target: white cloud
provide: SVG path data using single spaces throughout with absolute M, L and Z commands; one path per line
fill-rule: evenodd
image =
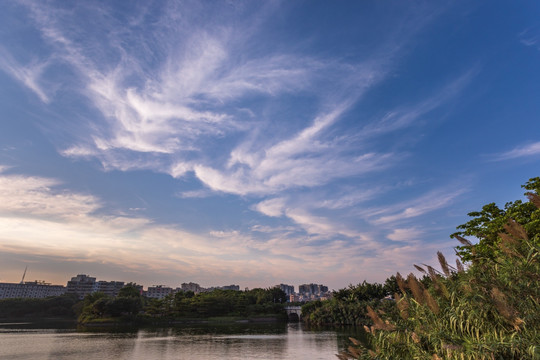
M 64 218 L 76 218 L 84 214 L 90 213 L 98 209 L 100 205 L 97 199 L 89 195 L 79 194 L 72 194 L 53 189 L 58 187 L 61 184 L 55 180 L 36 177 L 28 177 L 16 175 L 4 175 L 0 177 L 0 213 L 7 214 L 17 214 L 20 216 L 50 216 Z
M 352 103 L 339 104 L 332 110 L 316 117 L 311 124 L 289 139 L 283 140 L 266 148 L 254 145 L 250 146 L 243 144 L 234 150 L 228 163 L 228 169 L 224 171 L 201 165 L 195 166 L 195 174 L 201 181 L 214 190 L 244 195 L 252 193 L 269 194 L 291 188 L 298 187 L 313 187 L 323 185 L 333 180 L 350 176 L 368 173 L 379 170 L 391 165 L 395 158 L 394 154 L 381 154 L 369 152 L 358 155 L 347 155 L 348 148 L 330 141 L 324 141 L 323 131 L 335 123 L 351 104 Z
M 193 165 L 185 162 L 177 162 L 177 163 L 173 165 L 169 171 L 169 174 L 175 178 L 179 178 L 185 175 L 185 174 L 193 169 Z
M 495 160 L 500 160 L 498 161 L 527 157 L 540 155 L 540 142 L 536 142 L 527 145 L 519 146 L 509 151 L 500 154 L 495 156 Z
M 415 271 L 413 264 L 429 264 L 437 268 L 438 262 L 436 256 L 436 251 L 441 251 L 447 254 L 447 259 L 451 261 L 452 248 L 456 245 L 447 241 L 446 243 L 424 243 L 422 247 L 417 244 L 408 244 L 400 243 L 394 246 L 385 246 L 378 250 L 374 256 L 370 257 L 365 257 L 361 259 L 360 263 L 363 268 L 369 269 L 378 270 L 378 276 L 378 281 L 383 281 L 388 277 L 398 272 L 404 275 Z M 375 275 L 377 272 L 373 271 Z M 388 259 L 392 259 L 390 262 Z
M 316 216 L 312 215 L 301 209 L 288 209 L 287 212 L 287 216 L 295 222 L 304 228 L 308 234 L 336 234 L 336 231 L 333 225 L 325 218 L 320 216 Z
M 518 36 L 521 43 L 526 46 L 531 47 L 536 47 L 539 51 L 540 49 L 540 29 L 537 27 L 532 27 L 527 29 L 526 29 L 520 33 L 519 34 Z
M 386 191 L 384 187 L 372 185 L 374 186 L 355 186 L 357 187 L 347 186 L 342 190 L 332 194 L 324 193 L 317 193 L 313 194 L 309 197 L 304 197 L 297 201 L 306 204 L 313 208 L 321 208 L 333 210 L 336 210 L 353 207 L 364 202 L 371 200 L 379 196 Z
M 29 89 L 36 94 L 43 103 L 50 103 L 50 98 L 46 93 L 42 84 L 40 84 L 40 79 L 44 71 L 49 64 L 49 61 L 32 61 L 26 66 L 22 65 L 15 60 L 8 51 L 1 47 L 0 48 L 0 69 L 4 71 L 15 79 L 25 85 Z
M 213 192 L 207 189 L 202 189 L 200 190 L 186 191 L 178 193 L 177 196 L 181 198 L 205 198 L 210 196 L 213 195 Z
M 409 242 L 412 241 L 418 241 L 420 236 L 423 234 L 423 231 L 416 228 L 397 228 L 399 229 L 394 229 L 392 233 L 387 236 L 388 239 L 395 241 Z
M 96 151 L 90 148 L 82 146 L 74 146 L 60 151 L 61 155 L 68 157 L 78 158 L 81 157 L 89 157 L 97 155 Z
M 381 120 L 373 122 L 365 127 L 360 133 L 360 137 L 369 137 L 383 134 L 407 127 L 415 124 L 418 120 L 432 111 L 440 107 L 459 96 L 463 90 L 471 81 L 474 76 L 478 73 L 478 69 L 474 67 L 446 84 L 435 92 L 432 96 L 412 106 L 405 106 L 389 111 L 383 116 Z
M 278 217 L 284 215 L 285 205 L 286 199 L 282 198 L 272 198 L 274 199 L 269 199 L 256 204 L 255 209 L 260 212 L 268 216 L 274 217 Z
M 266 233 L 277 233 L 275 232 L 281 233 L 285 232 L 285 233 L 297 231 L 298 229 L 292 226 L 280 226 L 276 227 L 260 225 L 255 225 L 251 227 L 251 231 L 255 232 Z
M 365 211 L 365 215 L 372 218 L 372 222 L 379 225 L 399 222 L 411 218 L 420 216 L 429 212 L 435 211 L 448 206 L 458 197 L 468 190 L 464 187 L 456 189 L 440 189 L 434 190 L 415 199 L 394 205 L 376 209 L 370 209 Z

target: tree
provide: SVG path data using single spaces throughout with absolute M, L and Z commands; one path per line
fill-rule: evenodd
M 120 296 L 113 299 L 108 300 L 105 307 L 105 312 L 111 316 L 116 317 L 123 315 L 136 315 L 142 308 L 142 302 L 140 297 L 120 297 Z
M 341 289 L 337 291 L 334 291 L 334 298 L 343 301 L 349 301 L 353 302 L 358 301 L 366 301 L 384 298 L 387 294 L 387 290 L 383 285 L 376 283 L 369 283 L 364 280 L 363 282 L 357 285 L 349 285 L 349 287 L 345 289 Z
M 524 227 L 529 237 L 534 234 L 537 234 L 540 230 L 540 210 L 531 202 L 524 202 L 519 200 L 506 203 L 503 209 L 499 208 L 495 203 L 490 203 L 482 207 L 481 211 L 470 212 L 468 215 L 473 218 L 464 224 L 457 226 L 459 231 L 450 236 L 457 239 L 464 245 L 457 247 L 457 254 L 461 257 L 463 261 L 490 261 L 494 259 L 500 251 L 498 244 L 501 240 L 499 234 L 504 231 L 504 227 L 508 220 L 512 219 Z M 528 196 L 535 193 L 540 193 L 540 177 L 531 178 L 522 188 L 529 190 L 524 194 Z M 480 241 L 476 244 L 471 246 L 463 237 L 474 236 Z
M 140 286 L 139 286 L 135 283 L 129 282 L 131 283 L 126 284 L 123 288 L 121 288 L 119 292 L 118 297 L 132 297 L 139 298 L 141 297 L 141 293 Z
M 399 287 L 397 283 L 396 277 L 397 276 L 393 275 L 391 276 L 385 280 L 384 287 L 384 288 L 386 295 L 392 295 L 398 292 L 399 292 Z
M 287 295 L 281 288 L 277 287 L 273 287 L 273 288 L 268 289 L 270 297 L 271 298 L 273 303 L 281 303 L 285 304 L 288 300 L 288 296 Z

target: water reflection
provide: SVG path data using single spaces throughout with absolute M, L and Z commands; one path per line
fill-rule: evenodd
M 333 359 L 338 351 L 344 349 L 348 345 L 347 338 L 352 334 L 331 330 L 315 330 L 306 328 L 298 323 L 293 324 L 238 324 L 212 325 L 204 324 L 152 329 L 93 329 L 89 331 L 81 332 L 74 329 L 37 329 L 30 326 L 0 325 L 0 358 L 12 360 L 27 359 L 86 359 L 90 360 L 113 359 L 117 360 L 128 359 L 162 359 L 166 360 L 193 359 Z

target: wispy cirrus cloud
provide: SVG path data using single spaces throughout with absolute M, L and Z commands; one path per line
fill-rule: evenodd
M 397 228 L 392 231 L 393 232 L 386 237 L 389 239 L 395 241 L 405 242 L 418 241 L 420 236 L 423 235 L 423 231 L 417 228 Z
M 518 146 L 511 150 L 492 156 L 495 161 L 511 160 L 512 159 L 529 157 L 536 156 L 540 155 L 540 142 L 531 143 L 524 145 Z
M 128 26 L 120 32 L 97 15 L 106 37 L 100 40 L 100 50 L 95 55 L 85 49 L 94 47 L 97 37 L 82 38 L 73 26 L 73 11 L 49 12 L 45 4 L 27 3 L 33 17 L 44 36 L 57 50 L 57 57 L 77 71 L 82 86 L 80 90 L 102 114 L 104 118 L 87 125 L 88 137 L 74 136 L 75 143 L 60 151 L 64 156 L 79 158 L 97 157 L 106 169 L 150 169 L 180 177 L 192 171 L 203 184 L 213 190 L 237 194 L 270 194 L 290 188 L 319 186 L 340 178 L 365 174 L 390 166 L 398 155 L 359 149 L 357 144 L 347 147 L 338 136 L 328 137 L 329 132 L 336 131 L 336 125 L 362 97 L 364 93 L 383 80 L 391 69 L 393 59 L 401 47 L 386 44 L 372 56 L 358 63 L 351 63 L 289 51 L 254 52 L 250 47 L 253 43 L 245 29 L 256 30 L 257 22 L 213 19 L 202 25 L 183 18 L 181 26 L 173 12 L 164 12 L 156 26 L 138 47 L 128 46 L 132 29 Z M 292 93 L 316 98 L 322 104 L 316 112 L 298 119 L 280 119 L 285 128 L 299 120 L 308 124 L 286 140 L 269 138 L 258 120 L 262 113 L 238 108 L 235 104 L 240 100 L 255 99 L 279 106 L 286 95 Z M 227 168 L 209 161 L 209 145 L 213 140 L 236 136 L 244 132 L 250 140 L 228 144 L 230 153 Z M 413 34 L 419 26 L 416 22 L 408 31 Z M 143 60 L 152 57 L 152 66 Z M 224 149 L 219 149 L 222 158 Z
M 254 145 L 253 140 L 246 144 L 242 144 L 232 151 L 228 164 L 228 171 L 221 171 L 200 165 L 196 170 L 196 174 L 206 185 L 215 190 L 240 194 L 274 192 L 290 187 L 305 186 L 309 187 L 318 186 L 339 178 L 370 173 L 390 166 L 401 158 L 400 154 L 368 152 L 355 157 L 344 155 L 350 150 L 344 142 L 335 143 L 331 141 L 324 141 L 325 132 L 338 120 L 357 99 L 349 99 L 349 101 L 338 105 L 331 112 L 321 114 L 313 120 L 311 126 L 305 128 L 293 137 L 266 148 L 260 149 L 260 144 Z M 417 119 L 457 97 L 476 74 L 478 70 L 474 69 L 463 74 L 446 85 L 430 98 L 413 107 L 389 113 L 382 120 L 368 125 L 357 134 L 354 138 L 367 138 L 412 125 Z
M 398 223 L 404 220 L 420 216 L 430 212 L 435 211 L 448 206 L 468 190 L 465 186 L 458 188 L 446 188 L 433 190 L 415 199 L 389 206 L 376 209 L 370 209 L 364 212 L 370 221 L 378 225 L 393 223 Z
M 255 209 L 260 212 L 268 216 L 275 217 L 283 216 L 287 200 L 284 198 L 272 198 L 263 201 L 255 205 Z
M 41 101 L 46 104 L 50 103 L 50 98 L 45 90 L 45 86 L 41 82 L 41 78 L 43 73 L 49 64 L 48 60 L 41 61 L 37 60 L 34 60 L 27 64 L 23 65 L 14 59 L 12 55 L 4 48 L 0 47 L 0 69 L 5 72 L 16 80 L 20 82 L 38 96 Z
M 291 208 L 286 210 L 286 215 L 297 224 L 299 225 L 309 234 L 317 235 L 316 239 L 320 239 L 331 238 L 340 235 L 344 236 L 355 242 L 364 243 L 365 246 L 372 242 L 372 238 L 367 233 L 363 233 L 358 230 L 352 229 L 338 221 L 321 216 L 314 215 L 302 208 Z
M 428 114 L 434 110 L 447 104 L 461 95 L 466 87 L 479 72 L 478 66 L 476 66 L 451 80 L 438 89 L 434 91 L 434 94 L 416 104 L 404 106 L 390 111 L 379 120 L 373 122 L 365 126 L 359 134 L 362 137 L 371 137 L 380 135 L 391 132 L 411 126 Z
M 348 108 L 345 104 L 327 114 L 323 114 L 314 119 L 312 125 L 304 129 L 293 137 L 266 148 L 242 146 L 232 151 L 228 165 L 229 169 L 221 171 L 207 166 L 199 165 L 195 167 L 195 173 L 200 180 L 214 190 L 238 194 L 261 193 L 259 194 L 272 193 L 293 187 L 312 187 L 322 185 L 336 179 L 359 174 L 364 174 L 383 169 L 391 164 L 393 158 L 392 154 L 382 154 L 367 152 L 356 155 L 346 154 L 351 150 L 328 141 L 322 140 L 322 132 L 338 120 L 340 115 Z
M 99 202 L 92 196 L 81 194 L 70 194 L 53 190 L 61 184 L 58 180 L 16 175 L 4 175 L 1 167 L 0 169 L 0 206 L 0 213 L 12 215 L 16 214 L 19 216 L 33 216 L 37 217 L 41 216 L 65 218 L 77 217 L 80 214 L 87 214 L 97 210 L 100 206 Z
M 540 27 L 536 25 L 536 27 L 527 28 L 518 34 L 519 41 L 524 45 L 530 47 L 536 47 L 539 51 L 540 49 Z
M 272 217 L 286 217 L 293 223 L 295 227 L 289 227 L 288 230 L 294 229 L 304 232 L 308 235 L 309 242 L 338 237 L 347 242 L 354 243 L 360 242 L 364 244 L 364 248 L 371 248 L 375 246 L 371 235 L 367 232 L 358 231 L 357 229 L 331 217 L 315 214 L 316 207 L 313 207 L 314 203 L 307 202 L 297 199 L 293 200 L 283 197 L 266 199 L 256 204 L 253 209 L 265 215 Z M 306 198 L 301 199 L 306 200 Z

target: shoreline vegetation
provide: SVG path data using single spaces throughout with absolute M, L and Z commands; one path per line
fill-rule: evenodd
M 306 302 L 302 307 L 302 321 L 311 326 L 352 326 L 364 328 L 367 336 L 360 341 L 352 338 L 348 350 L 337 355 L 341 359 L 536 359 L 540 358 L 540 177 L 530 179 L 523 187 L 527 190 L 528 203 L 520 200 L 506 203 L 502 209 L 493 203 L 485 205 L 482 210 L 469 213 L 471 220 L 457 227 L 458 232 L 450 235 L 462 245 L 456 247 L 457 260 L 455 266 L 449 264 L 441 252 L 437 253 L 441 271 L 429 265 L 413 265 L 423 276 L 419 279 L 412 273 L 405 277 L 398 273 L 387 278 L 384 284 L 363 282 L 334 292 L 331 300 Z M 277 322 L 287 320 L 285 309 L 287 297 L 280 288 L 256 289 L 247 291 L 217 290 L 206 293 L 180 292 L 160 300 L 143 298 L 135 284 L 127 284 L 114 299 L 102 293 L 89 294 L 81 301 L 69 295 L 45 299 L 0 299 L 0 320 L 11 318 L 26 319 L 44 317 L 58 317 L 76 320 L 81 325 L 90 327 L 132 325 L 139 326 L 156 325 Z M 475 237 L 478 241 L 475 245 L 465 237 Z
M 372 325 L 365 327 L 367 338 L 360 341 L 352 338 L 348 349 L 337 356 L 341 359 L 430 359 L 434 360 L 451 359 L 483 360 L 540 359 L 540 176 L 529 180 L 523 187 L 529 202 L 519 200 L 506 203 L 503 209 L 492 203 L 483 206 L 481 210 L 469 213 L 471 220 L 457 227 L 458 232 L 450 235 L 462 245 L 456 248 L 457 259 L 455 267 L 449 264 L 441 252 L 437 253 L 441 271 L 429 265 L 413 266 L 425 276 L 420 280 L 412 273 L 405 277 L 395 274 L 399 290 L 394 293 L 395 305 L 388 311 L 371 307 L 366 307 Z M 473 237 L 478 240 L 475 245 L 466 237 Z
M 284 308 L 287 296 L 280 288 L 256 289 L 247 291 L 217 290 L 206 293 L 180 292 L 161 299 L 149 299 L 141 296 L 136 284 L 127 284 L 116 297 L 111 297 L 99 292 L 89 294 L 82 300 L 70 294 L 42 299 L 0 299 L 0 322 L 21 321 L 40 321 L 49 319 L 70 320 L 82 326 L 131 326 L 224 323 L 267 323 L 288 321 Z

